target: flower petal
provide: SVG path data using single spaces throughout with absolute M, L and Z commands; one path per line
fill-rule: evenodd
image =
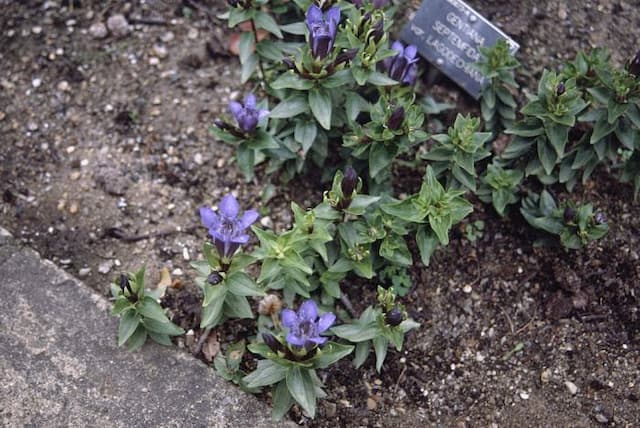
M 243 111 L 243 107 L 239 102 L 235 101 L 231 101 L 229 104 L 229 108 L 232 113 L 236 119 L 237 119 L 241 112 Z
M 258 112 L 258 120 L 261 120 L 269 115 L 269 110 L 265 109 L 260 109 Z
M 230 238 L 230 242 L 236 243 L 239 244 L 246 244 L 249 240 L 250 239 L 249 235 L 245 234 L 238 234 L 236 235 L 235 235 Z
M 398 52 L 399 55 L 403 55 L 404 51 L 404 47 L 403 45 L 400 41 L 396 41 L 392 44 L 391 49 L 393 50 L 397 52 Z
M 210 208 L 206 207 L 201 207 L 199 211 L 203 225 L 208 228 L 215 227 L 218 223 L 218 217 L 216 213 Z
M 310 31 L 312 25 L 318 22 L 323 22 L 323 15 L 321 10 L 316 4 L 312 4 L 307 11 L 306 17 L 305 21 Z
M 404 52 L 404 56 L 410 61 L 414 60 L 416 56 L 417 52 L 417 47 L 414 45 L 409 45 L 405 48 Z
M 245 108 L 251 109 L 255 109 L 256 103 L 256 98 L 254 94 L 253 93 L 249 93 L 245 98 L 244 102 L 245 104 Z
M 300 322 L 298 316 L 293 310 L 289 309 L 284 309 L 281 314 L 281 317 L 282 325 L 287 328 L 292 329 L 296 327 L 299 323 Z
M 326 21 L 333 21 L 337 26 L 338 22 L 339 24 L 341 12 L 340 14 L 340 8 L 337 6 L 333 6 L 326 12 L 325 17 Z
M 321 345 L 327 342 L 328 340 L 328 338 L 324 337 L 316 336 L 318 337 L 313 337 L 307 338 L 307 342 L 311 342 L 318 345 Z M 305 347 L 307 347 L 306 344 Z
M 250 226 L 252 224 L 258 219 L 259 215 L 258 211 L 254 210 L 249 210 L 245 211 L 241 218 L 239 222 L 239 228 L 243 230 Z
M 305 320 L 315 322 L 318 316 L 318 309 L 317 305 L 314 300 L 309 299 L 303 303 L 300 307 L 298 311 L 298 315 L 301 320 Z
M 235 197 L 231 194 L 227 194 L 222 200 L 219 205 L 220 213 L 223 217 L 232 218 L 234 219 L 237 218 L 240 208 L 239 204 Z
M 295 334 L 291 332 L 289 332 L 286 337 L 286 341 L 290 344 L 292 345 L 301 347 L 305 345 L 305 340 Z
M 328 329 L 332 326 L 336 319 L 336 315 L 330 312 L 329 312 L 324 314 L 320 317 L 320 318 L 318 322 L 318 334 L 322 333 Z

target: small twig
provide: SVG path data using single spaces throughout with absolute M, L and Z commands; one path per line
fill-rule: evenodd
M 395 403 L 398 399 L 397 391 L 399 386 L 399 384 L 403 378 L 406 372 L 407 368 L 407 366 L 405 365 L 402 370 L 399 376 L 398 377 L 394 387 L 394 393 L 393 391 L 394 397 L 394 401 Z
M 111 237 L 127 242 L 135 242 L 151 238 L 157 237 L 161 237 L 177 233 L 189 233 L 196 228 L 193 226 L 182 230 L 184 229 L 172 229 L 161 231 L 139 234 L 132 235 L 128 234 L 123 230 L 117 227 L 112 227 L 107 229 L 103 235 L 103 237 Z
M 507 320 L 510 327 L 511 332 L 512 336 L 515 332 L 515 328 L 513 323 L 510 317 L 506 311 L 501 307 L 499 307 L 502 312 Z
M 128 20 L 130 24 L 137 24 L 153 26 L 170 26 L 171 24 L 165 20 L 159 19 L 134 18 L 129 18 L 129 20 Z
M 211 327 L 207 327 L 204 331 L 199 338 L 193 351 L 192 352 L 193 355 L 196 356 L 200 353 L 204 344 L 204 343 L 208 338 L 210 334 L 212 329 Z

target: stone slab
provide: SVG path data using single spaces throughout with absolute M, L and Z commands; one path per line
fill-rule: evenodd
M 21 248 L 0 227 L 0 368 L 0 426 L 90 427 L 273 427 L 266 405 L 217 376 L 213 370 L 179 349 L 165 347 L 149 342 L 139 352 L 131 353 L 117 346 L 116 336 L 118 321 L 109 314 L 110 305 L 107 300 L 33 251 Z

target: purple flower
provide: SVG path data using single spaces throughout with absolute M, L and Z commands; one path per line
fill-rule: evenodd
M 240 207 L 233 195 L 228 194 L 221 200 L 218 213 L 207 207 L 200 207 L 200 213 L 202 222 L 208 229 L 210 235 L 212 236 L 219 255 L 225 264 L 241 245 L 247 243 L 250 237 L 245 233 L 245 229 L 257 220 L 259 213 L 255 210 L 251 210 L 245 211 L 243 215 L 239 216 Z
M 403 45 L 400 41 L 395 41 L 390 48 L 398 53 L 395 56 L 386 58 L 382 62 L 382 66 L 388 73 L 391 78 L 400 82 L 411 85 L 415 83 L 417 71 L 417 63 L 418 59 L 416 46 L 412 45 L 405 47 Z
M 245 97 L 244 106 L 236 101 L 232 101 L 229 103 L 229 107 L 235 118 L 240 129 L 246 133 L 252 133 L 256 129 L 258 122 L 269 114 L 269 111 L 265 109 L 256 109 L 256 99 L 254 94 L 250 93 Z
M 326 331 L 335 322 L 336 316 L 332 313 L 326 313 L 318 318 L 318 308 L 316 304 L 313 300 L 306 300 L 300 307 L 297 313 L 290 309 L 286 309 L 282 311 L 282 325 L 290 330 L 285 339 L 291 345 L 309 350 L 314 347 L 326 343 L 328 339 L 319 335 Z
M 312 4 L 309 8 L 306 15 L 306 24 L 309 31 L 309 41 L 313 57 L 317 59 L 324 59 L 331 51 L 335 41 L 337 31 L 337 27 L 340 20 L 340 8 L 336 6 L 331 7 L 324 15 L 318 6 Z

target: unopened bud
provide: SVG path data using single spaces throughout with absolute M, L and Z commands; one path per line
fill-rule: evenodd
M 294 70 L 297 68 L 293 59 L 289 57 L 284 57 L 282 61 L 288 69 Z
M 237 7 L 239 2 L 238 0 L 227 0 L 228 5 L 232 7 Z
M 382 38 L 384 34 L 384 21 L 380 18 L 374 25 L 371 33 L 370 36 L 374 43 L 378 43 Z
M 389 119 L 387 123 L 387 128 L 394 130 L 398 130 L 402 125 L 404 121 L 405 113 L 404 107 L 401 106 L 394 110 Z
M 218 119 L 214 120 L 214 125 L 220 129 L 223 130 L 228 130 L 232 127 L 229 124 L 222 120 Z
M 217 271 L 212 271 L 214 272 L 210 273 L 207 279 L 208 283 L 212 285 L 216 285 L 220 283 L 221 282 L 223 278 L 222 277 Z
M 358 181 L 358 177 L 356 171 L 350 166 L 348 166 L 345 171 L 343 178 L 341 182 L 341 188 L 344 198 L 351 198 L 353 192 L 356 188 Z
M 124 274 L 120 274 L 119 278 L 118 279 L 118 285 L 124 293 L 125 289 L 129 290 L 130 294 L 132 292 L 128 275 Z
M 264 342 L 273 352 L 277 353 L 280 348 L 280 344 L 279 342 L 272 334 L 268 333 L 262 333 L 262 337 Z
M 403 319 L 403 313 L 398 308 L 394 308 L 385 314 L 385 321 L 387 325 L 393 327 L 397 326 L 402 323 Z
M 565 93 L 566 89 L 565 83 L 564 82 L 560 82 L 557 86 L 556 91 L 556 95 L 559 96 L 560 96 Z
M 358 52 L 358 48 L 354 48 L 341 52 L 336 58 L 336 59 L 333 64 L 334 66 L 351 61 L 356 56 Z
M 633 75 L 637 78 L 640 78 L 640 51 L 638 51 L 634 58 L 631 61 L 628 68 L 629 73 Z
M 602 212 L 597 212 L 594 218 L 596 223 L 600 225 L 606 224 L 607 223 L 607 219 L 606 215 Z
M 576 214 L 575 210 L 574 209 L 570 207 L 566 207 L 563 214 L 564 219 L 565 223 L 570 223 L 574 221 Z
M 282 302 L 278 296 L 274 294 L 268 294 L 260 300 L 258 308 L 258 312 L 263 315 L 269 315 L 277 314 L 281 310 L 282 306 Z

